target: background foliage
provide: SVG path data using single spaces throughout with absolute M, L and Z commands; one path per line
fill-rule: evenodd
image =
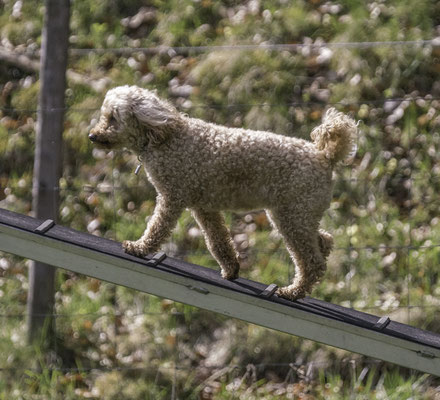
M 322 224 L 335 235 L 336 248 L 330 257 L 328 273 L 312 296 L 439 332 L 440 286 L 438 280 L 439 247 L 440 131 L 440 46 L 440 3 L 432 0 L 410 1 L 319 1 L 250 0 L 246 2 L 203 0 L 198 1 L 72 0 L 69 70 L 79 73 L 84 79 L 69 82 L 64 137 L 64 171 L 60 186 L 62 224 L 117 240 L 138 238 L 154 206 L 155 193 L 144 175 L 133 175 L 137 159 L 126 152 L 108 154 L 93 148 L 86 139 L 107 89 L 120 84 L 134 84 L 155 89 L 189 115 L 232 126 L 241 126 L 306 138 L 330 103 L 361 122 L 358 152 L 353 164 L 340 168 L 335 178 L 334 200 Z M 439 395 L 434 378 L 254 326 L 66 272 L 59 272 L 56 300 L 57 354 L 47 355 L 24 345 L 27 280 L 27 261 L 5 254 L 0 255 L 0 398 L 152 398 L 190 398 L 213 399 L 234 398 L 373 399 L 434 398 Z M 36 110 L 39 85 L 38 76 L 11 63 L 0 62 L 0 207 L 24 213 L 30 213 Z M 271 232 L 263 212 L 229 214 L 228 219 L 242 258 L 242 276 L 269 283 L 286 284 L 294 270 L 279 238 Z M 33 59 L 38 57 L 44 13 L 42 1 L 0 0 L 0 47 Z M 170 255 L 217 268 L 204 246 L 199 230 L 188 214 L 184 214 L 165 249 Z M 306 47 L 294 50 L 232 50 L 180 51 L 170 47 L 292 43 L 404 41 L 436 39 L 437 45 Z M 155 54 L 130 49 L 164 46 Z

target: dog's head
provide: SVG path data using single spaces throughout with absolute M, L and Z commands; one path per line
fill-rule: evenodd
M 89 134 L 89 139 L 100 148 L 111 149 L 125 147 L 137 151 L 145 150 L 150 144 L 157 145 L 164 142 L 179 123 L 181 116 L 172 105 L 162 100 L 152 91 L 134 86 L 121 86 L 109 90 L 106 95 L 102 106 L 99 120 Z

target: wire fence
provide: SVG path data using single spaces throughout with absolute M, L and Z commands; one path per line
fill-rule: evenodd
M 166 46 L 110 48 L 96 48 L 70 49 L 71 56 L 111 53 L 122 56 L 128 56 L 135 53 L 154 54 L 197 54 L 215 51 L 292 51 L 332 49 L 368 49 L 380 47 L 409 47 L 440 46 L 440 38 L 425 40 L 401 41 L 328 43 L 321 42 L 297 44 L 241 44 L 221 46 Z M 391 110 L 404 102 L 410 102 L 425 107 L 427 102 L 438 102 L 440 97 L 432 94 L 416 95 L 407 94 L 397 97 L 354 100 L 326 101 L 311 100 L 274 103 L 199 104 L 186 105 L 184 110 L 193 109 L 234 110 L 255 107 L 326 107 L 330 106 L 357 107 L 364 105 L 378 106 L 385 104 L 394 104 Z M 227 371 L 238 370 L 243 371 L 250 376 L 254 369 L 279 368 L 287 368 L 286 382 L 293 373 L 302 374 L 303 378 L 310 376 L 315 368 L 328 368 L 329 362 L 294 362 L 281 363 L 212 365 L 201 367 L 213 370 Z M 54 372 L 87 374 L 96 372 L 100 373 L 116 371 L 123 372 L 144 372 L 151 369 L 176 371 L 181 370 L 192 371 L 194 366 L 180 365 L 174 361 L 174 365 L 130 366 L 100 366 L 71 368 L 57 367 L 49 369 Z M 439 248 L 440 243 L 422 244 L 418 245 L 411 243 L 404 245 L 377 245 L 336 247 L 335 250 L 346 252 L 368 250 L 374 251 L 395 250 L 406 252 L 406 267 L 409 268 L 409 251 Z M 133 313 L 113 313 L 105 312 L 61 314 L 55 313 L 40 315 L 57 319 L 68 318 L 112 318 L 146 316 L 162 316 L 167 314 L 163 312 L 144 311 Z M 9 114 L 17 114 L 64 111 L 68 112 L 95 113 L 99 108 L 83 108 L 66 106 L 62 108 L 41 109 L 0 107 L 0 111 Z M 408 311 L 407 321 L 411 322 L 410 311 L 415 309 L 424 310 L 440 310 L 440 305 L 430 304 L 411 304 L 410 290 L 411 280 L 406 278 L 407 294 L 406 305 L 391 306 L 389 310 L 403 309 Z M 113 195 L 115 191 L 126 189 L 113 180 L 107 189 L 97 185 L 87 185 L 66 188 L 54 187 L 53 191 L 69 191 L 74 192 L 83 190 L 107 193 Z M 39 373 L 40 369 L 5 367 L 0 367 L 0 373 L 23 373 L 29 371 Z M 380 365 L 381 361 L 345 359 L 343 365 Z M 27 313 L 0 313 L 0 318 L 15 319 L 27 318 Z M 342 181 L 359 183 L 363 185 L 371 184 L 370 181 L 355 178 L 351 177 L 337 178 Z M 404 177 L 411 181 L 428 179 L 433 180 L 440 178 L 431 174 L 414 177 Z M 17 190 L 24 190 L 25 186 L 14 186 L 8 185 L 2 189 Z M 382 306 L 356 307 L 361 310 L 380 310 Z M 320 77 L 298 76 L 299 79 L 312 80 Z M 179 312 L 172 312 L 168 316 L 184 315 Z M 116 208 L 114 208 L 114 219 L 116 222 Z M 409 269 L 405 275 L 410 276 Z M 174 397 L 176 392 L 174 387 Z
M 110 53 L 120 56 L 129 56 L 135 53 L 143 53 L 149 55 L 153 55 L 166 53 L 177 54 L 195 54 L 222 51 L 256 51 L 260 50 L 277 51 L 283 51 L 316 50 L 328 48 L 331 49 L 368 49 L 382 47 L 418 47 L 431 46 L 436 47 L 440 46 L 440 37 L 430 38 L 432 39 L 376 41 L 326 42 L 321 40 L 311 41 L 304 43 L 277 43 L 263 42 L 259 44 L 247 44 L 239 43 L 223 45 L 177 46 L 168 46 L 164 45 L 144 47 L 137 47 L 131 46 L 112 48 L 113 47 L 75 48 L 70 48 L 69 53 L 73 56 L 82 56 L 92 54 L 100 55 Z M 40 49 L 24 50 L 19 49 L 17 53 L 32 56 L 39 56 Z
M 351 106 L 374 105 L 378 105 L 386 103 L 395 104 L 395 109 L 400 104 L 406 102 L 428 102 L 439 101 L 440 97 L 429 94 L 422 96 L 412 96 L 410 94 L 399 97 L 392 97 L 376 99 L 349 100 L 333 101 L 299 101 L 272 103 L 268 102 L 262 103 L 241 103 L 219 104 L 195 104 L 185 107 L 187 109 L 219 109 L 228 110 L 236 108 L 265 107 L 298 107 L 319 106 L 323 107 L 334 106 L 343 106 L 347 107 Z M 19 108 L 0 107 L 0 111 L 11 113 L 27 113 L 48 112 L 58 112 L 63 111 L 70 112 L 91 113 L 99 111 L 101 107 L 91 108 L 78 108 L 74 107 L 52 108 L 37 108 L 33 109 Z M 424 107 L 426 104 L 422 104 Z
M 69 50 L 71 55 L 78 56 L 93 54 L 111 53 L 120 56 L 128 56 L 136 53 L 157 54 L 172 52 L 176 54 L 201 53 L 216 51 L 255 51 L 259 50 L 282 51 L 296 51 L 306 49 L 314 50 L 326 48 L 333 49 L 366 49 L 380 47 L 418 47 L 431 46 L 436 47 L 440 46 L 440 36 L 432 39 L 389 41 L 340 42 L 327 42 L 317 41 L 313 43 L 296 43 L 274 44 L 270 43 L 254 44 L 235 44 L 219 46 L 163 46 L 108 48 L 73 48 Z M 223 104 L 195 104 L 185 105 L 185 109 L 233 109 L 255 107 L 275 107 L 285 106 L 289 107 L 326 106 L 344 106 L 379 105 L 388 102 L 400 103 L 404 101 L 414 102 L 419 100 L 431 101 L 440 100 L 439 96 L 416 96 L 406 95 L 401 97 L 357 100 L 326 101 L 310 100 L 306 101 L 298 100 L 286 103 L 249 103 Z M 100 108 L 85 108 L 67 107 L 61 108 L 33 109 L 0 107 L 0 111 L 11 113 L 27 113 L 68 111 L 77 112 L 95 112 Z M 339 78 L 319 76 L 295 76 L 301 80 L 315 80 L 320 78 L 333 81 Z M 38 51 L 30 52 L 38 55 Z
M 402 182 L 406 182 L 406 184 L 417 183 L 440 183 L 440 171 L 431 173 L 416 171 L 412 171 L 408 174 L 404 172 L 393 174 L 389 173 L 384 177 L 377 178 L 377 180 L 368 176 L 366 177 L 361 177 L 348 176 L 341 174 L 335 178 L 335 183 L 354 184 L 361 185 L 365 188 L 377 187 L 378 182 L 384 180 L 398 179 Z M 69 183 L 64 185 L 50 187 L 44 186 L 44 189 L 48 191 L 68 193 L 78 193 L 81 191 L 89 193 L 110 194 L 113 190 L 118 191 L 123 191 L 130 188 L 147 190 L 145 182 L 132 182 L 124 184 L 119 182 L 114 185 L 105 181 L 98 184 L 90 184 L 78 185 Z M 21 191 L 25 190 L 29 191 L 38 189 L 40 187 L 35 184 L 30 184 L 26 182 L 17 184 L 12 184 L 8 182 L 0 183 L 0 190 L 5 191 L 5 194 L 9 194 L 13 191 Z M 134 175 L 134 165 L 139 165 L 138 161 L 134 162 L 134 155 L 128 154 L 131 159 L 126 169 L 133 169 Z M 413 173 L 417 175 L 412 176 Z
M 91 313 L 55 313 L 33 314 L 31 315 L 37 317 L 60 319 L 71 319 L 75 320 L 82 319 L 94 319 L 107 318 L 111 319 L 118 318 L 134 318 L 146 316 L 159 317 L 167 317 L 185 316 L 184 312 L 175 311 L 171 313 L 165 313 L 162 311 L 145 311 L 141 312 L 129 313 L 130 312 L 119 313 L 97 312 Z M 440 310 L 440 304 L 412 304 L 408 305 L 390 305 L 388 309 L 386 309 L 382 306 L 368 306 L 356 307 L 356 310 L 365 312 L 370 311 L 392 312 L 398 310 L 416 309 L 421 310 Z M 30 315 L 26 313 L 0 313 L 0 318 L 9 319 L 27 319 Z
M 172 52 L 176 54 L 201 53 L 217 51 L 255 51 L 259 50 L 280 51 L 296 51 L 306 49 L 321 49 L 325 48 L 336 49 L 366 49 L 380 47 L 401 47 L 440 46 L 440 38 L 431 39 L 390 41 L 374 41 L 352 42 L 327 42 L 319 41 L 308 43 L 297 43 L 275 44 L 271 43 L 251 44 L 214 45 L 204 46 L 162 46 L 140 47 L 106 48 L 75 48 L 70 50 L 70 55 L 86 55 L 92 53 L 100 54 L 107 53 L 112 53 L 118 55 L 130 55 L 134 53 L 156 54 Z
M 381 251 L 388 251 L 392 250 L 401 251 L 432 250 L 433 249 L 440 248 L 440 243 L 434 242 L 428 239 L 421 244 L 385 244 L 381 243 L 374 245 L 359 245 L 337 246 L 333 247 L 332 252 L 343 252 L 348 253 L 352 251 L 372 251 L 376 252 Z M 274 251 L 260 249 L 255 252 L 261 254 L 265 254 L 272 255 Z M 253 211 L 246 215 L 264 213 L 266 212 L 264 210 L 257 211 Z M 115 217 L 113 223 L 113 224 L 119 218 Z M 203 252 L 200 254 L 208 254 L 207 252 Z M 411 234 L 407 237 L 410 238 Z
M 165 364 L 163 365 L 141 366 L 137 367 L 133 366 L 120 366 L 108 367 L 104 366 L 82 367 L 57 367 L 49 368 L 49 371 L 56 371 L 66 373 L 80 373 L 101 372 L 124 371 L 129 372 L 136 371 L 143 372 L 151 370 L 184 370 L 189 371 L 194 369 L 194 366 L 176 365 L 169 365 Z M 199 368 L 210 370 L 238 369 L 245 370 L 250 367 L 258 369 L 275 368 L 294 368 L 292 369 L 307 368 L 305 369 L 328 367 L 330 363 L 329 361 L 315 361 L 305 362 L 291 361 L 293 362 L 275 363 L 259 363 L 239 364 L 203 365 Z M 373 359 L 363 360 L 362 361 L 351 358 L 348 358 L 341 361 L 341 364 L 347 365 L 351 364 L 370 365 L 379 365 L 385 362 Z M 26 368 L 0 367 L 0 372 L 24 372 L 28 371 L 37 372 L 41 372 L 41 370 L 34 368 Z

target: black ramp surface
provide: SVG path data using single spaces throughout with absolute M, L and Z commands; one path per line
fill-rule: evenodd
M 252 296 L 259 296 L 269 285 L 241 278 L 231 281 L 224 280 L 217 271 L 169 257 L 161 261 L 155 266 L 146 265 L 152 256 L 143 259 L 126 254 L 123 250 L 120 243 L 58 225 L 54 225 L 48 222 L 6 210 L 0 208 L 0 225 L 5 225 L 36 234 L 41 234 L 50 238 L 109 255 L 135 262 L 148 268 L 154 268 L 172 274 L 176 274 L 191 278 L 196 281 L 207 283 Z M 440 349 L 440 335 L 435 333 L 423 330 L 407 325 L 392 321 L 386 321 L 383 325 L 377 324 L 380 318 L 376 316 L 309 297 L 293 302 L 273 296 L 269 298 L 259 297 L 267 301 L 280 304 L 310 313 L 367 329 L 379 331 L 383 334 Z

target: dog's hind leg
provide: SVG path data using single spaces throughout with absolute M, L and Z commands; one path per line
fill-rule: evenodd
M 169 237 L 179 218 L 183 210 L 183 206 L 180 205 L 178 201 L 171 201 L 159 195 L 157 198 L 157 202 L 153 214 L 148 222 L 146 229 L 141 238 L 136 241 L 124 241 L 122 245 L 125 251 L 130 254 L 138 256 L 144 256 L 158 251 L 162 243 Z
M 307 218 L 307 213 L 298 213 L 298 209 L 293 209 L 289 206 L 282 209 L 267 211 L 268 216 L 272 223 L 283 237 L 287 248 L 296 266 L 295 275 L 291 285 L 278 289 L 277 294 L 282 297 L 292 300 L 302 298 L 312 290 L 313 285 L 321 279 L 325 272 L 326 268 L 325 257 L 329 254 L 331 247 L 331 236 L 324 231 L 318 232 L 317 226 L 317 222 L 311 218 Z
M 234 247 L 230 233 L 225 225 L 224 219 L 221 213 L 216 211 L 207 211 L 200 209 L 193 209 L 192 214 L 202 230 L 208 249 L 221 267 L 221 274 L 223 278 L 230 280 L 238 278 L 240 265 L 239 267 L 238 255 Z

